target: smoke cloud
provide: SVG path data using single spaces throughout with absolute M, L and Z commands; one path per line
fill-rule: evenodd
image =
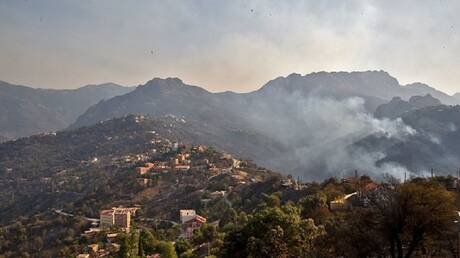
M 355 97 L 340 99 L 328 98 L 312 95 L 306 97 L 298 92 L 292 93 L 281 93 L 269 101 L 252 103 L 248 110 L 248 123 L 259 132 L 277 141 L 284 146 L 287 151 L 279 156 L 263 162 L 268 166 L 284 171 L 288 171 L 294 176 L 309 180 L 320 179 L 331 176 L 344 176 L 351 175 L 355 169 L 363 173 L 376 177 L 388 174 L 398 178 L 403 178 L 405 173 L 409 176 L 411 172 L 401 165 L 393 163 L 375 164 L 386 156 L 380 151 L 370 151 L 353 144 L 370 135 L 401 141 L 417 133 L 413 128 L 404 124 L 402 120 L 377 119 L 364 108 L 364 99 Z

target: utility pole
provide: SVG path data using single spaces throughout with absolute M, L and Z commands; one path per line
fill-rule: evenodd
M 431 168 L 431 178 L 434 178 L 434 170 L 435 169 Z

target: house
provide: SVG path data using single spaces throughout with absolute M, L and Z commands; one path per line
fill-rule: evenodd
M 190 167 L 189 165 L 177 165 L 174 167 L 176 170 L 183 171 L 187 171 L 191 168 Z
M 97 253 L 99 249 L 99 248 L 98 244 L 91 244 L 87 246 L 88 251 L 91 253 L 91 252 L 93 253 Z
M 191 238 L 193 235 L 194 230 L 201 228 L 205 223 L 206 223 L 207 219 L 201 216 L 197 215 L 195 217 L 189 220 L 184 222 L 182 225 L 182 236 L 186 238 Z
M 206 151 L 207 148 L 206 147 L 202 145 L 200 145 L 192 147 L 192 150 L 198 153 L 202 153 L 202 152 Z
M 90 258 L 90 255 L 85 253 L 83 254 L 79 254 L 75 257 L 78 258 Z
M 374 190 L 378 188 L 379 186 L 379 185 L 373 182 L 371 182 L 365 185 L 364 186 L 362 189 L 363 192 L 366 193 Z
M 214 199 L 216 199 L 214 198 L 224 197 L 226 193 L 226 191 L 215 191 L 211 193 L 210 192 L 210 197 Z
M 146 164 L 142 167 L 137 167 L 136 170 L 140 175 L 143 175 L 149 172 L 151 169 L 155 167 L 155 164 L 153 163 L 147 162 L 149 163 L 144 163 Z
M 338 198 L 330 203 L 330 210 L 333 211 L 346 210 L 351 208 L 352 207 L 352 203 L 353 197 L 358 197 L 358 192 L 354 192 L 354 193 L 349 194 L 342 197 Z
M 196 216 L 196 211 L 194 210 L 180 210 L 180 219 L 181 223 L 186 223 L 184 222 L 188 221 Z

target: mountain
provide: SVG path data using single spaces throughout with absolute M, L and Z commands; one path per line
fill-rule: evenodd
M 394 97 L 389 103 L 380 105 L 374 114 L 378 118 L 384 118 L 384 117 L 392 119 L 399 117 L 406 112 L 422 108 L 433 106 L 438 106 L 442 104 L 438 99 L 434 98 L 429 94 L 428 94 L 424 96 L 414 96 L 409 99 L 409 101 L 405 101 L 398 97 Z
M 448 95 L 428 85 L 421 83 L 413 83 L 404 86 L 405 96 L 408 97 L 415 96 L 417 95 L 422 96 L 428 94 L 429 94 L 435 98 L 440 100 L 443 104 L 450 105 L 460 104 L 460 103 L 459 99 L 453 96 Z M 394 95 L 397 96 L 399 95 Z
M 456 104 L 460 103 L 458 100 L 425 84 L 420 83 L 416 83 L 405 85 L 400 85 L 396 78 L 383 71 L 366 71 L 364 72 L 320 72 L 308 74 L 304 76 L 297 74 L 292 74 L 287 77 L 280 77 L 267 83 L 258 91 L 275 92 L 280 89 L 292 92 L 297 92 L 303 95 L 313 94 L 330 97 L 330 96 L 342 98 L 355 96 L 376 101 L 389 100 L 396 96 L 406 100 L 413 96 L 430 94 L 445 104 Z
M 88 85 L 78 89 L 72 90 L 37 89 L 24 86 L 10 84 L 6 82 L 0 81 L 0 135 L 6 138 L 12 139 L 39 133 L 57 130 L 65 128 L 71 123 L 89 107 L 97 103 L 101 100 L 124 94 L 132 90 L 131 88 L 124 87 L 111 83 L 96 85 Z
M 248 105 L 253 106 L 252 102 L 257 102 L 277 100 L 294 95 L 305 99 L 310 96 L 343 99 L 353 97 L 364 98 L 366 110 L 373 113 L 377 107 L 396 96 L 406 99 L 416 95 L 432 94 L 446 104 L 459 103 L 454 98 L 423 84 L 417 83 L 405 86 L 401 86 L 395 78 L 382 71 L 368 71 L 366 72 L 335 72 L 329 73 L 325 72 L 313 73 L 303 76 L 299 74 L 292 74 L 286 77 L 280 77 L 270 81 L 258 90 L 248 93 L 239 94 L 230 92 L 220 93 L 211 93 L 199 87 L 184 84 L 180 79 L 174 78 L 162 79 L 156 78 L 139 87 L 131 93 L 98 103 L 79 117 L 72 127 L 76 127 L 93 124 L 99 121 L 134 113 L 145 114 L 164 115 L 170 113 L 178 116 L 207 117 L 220 116 L 234 113 L 234 109 L 239 110 L 243 104 L 245 109 Z
M 424 89 L 431 92 L 430 88 L 424 88 L 419 85 L 401 86 L 395 78 L 382 71 L 361 72 L 313 73 L 304 76 L 297 74 L 277 78 L 269 82 L 258 90 L 248 93 L 235 93 L 231 92 L 211 93 L 199 87 L 187 85 L 177 78 L 160 79 L 156 78 L 138 87 L 132 92 L 103 101 L 91 107 L 72 124 L 71 129 L 90 125 L 103 121 L 132 114 L 145 114 L 153 116 L 173 115 L 197 125 L 194 134 L 203 136 L 207 143 L 239 156 L 252 159 L 263 166 L 307 179 L 319 179 L 362 168 L 377 174 L 390 172 L 374 166 L 380 153 L 370 152 L 365 153 L 351 152 L 346 148 L 354 143 L 374 134 L 398 138 L 405 137 L 414 130 L 397 121 L 381 121 L 373 117 L 374 110 L 396 96 L 400 96 L 402 102 L 407 100 L 417 107 L 425 106 L 430 102 L 437 102 L 426 97 L 420 98 L 411 98 Z M 452 98 L 445 94 L 444 99 Z
M 384 154 L 382 158 L 376 162 L 380 166 L 387 164 L 399 164 L 415 174 L 422 174 L 428 175 L 430 170 L 434 169 L 437 174 L 456 174 L 460 161 L 459 155 L 460 151 L 460 113 L 460 106 L 448 106 L 443 105 L 428 107 L 407 112 L 401 116 L 403 122 L 415 130 L 415 133 L 404 139 L 390 139 L 373 135 L 362 140 L 356 143 L 367 150 L 378 151 Z

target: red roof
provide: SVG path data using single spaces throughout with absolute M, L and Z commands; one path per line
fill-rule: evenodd
M 99 214 L 104 215 L 108 215 L 113 214 L 113 210 L 103 210 L 99 212 L 101 213 Z
M 198 222 L 199 223 L 206 223 L 207 219 L 201 216 L 197 215 L 195 217 L 185 222 L 186 223 Z
M 373 190 L 378 188 L 379 186 L 379 185 L 373 182 L 366 184 L 363 188 L 363 189 L 365 192 Z

